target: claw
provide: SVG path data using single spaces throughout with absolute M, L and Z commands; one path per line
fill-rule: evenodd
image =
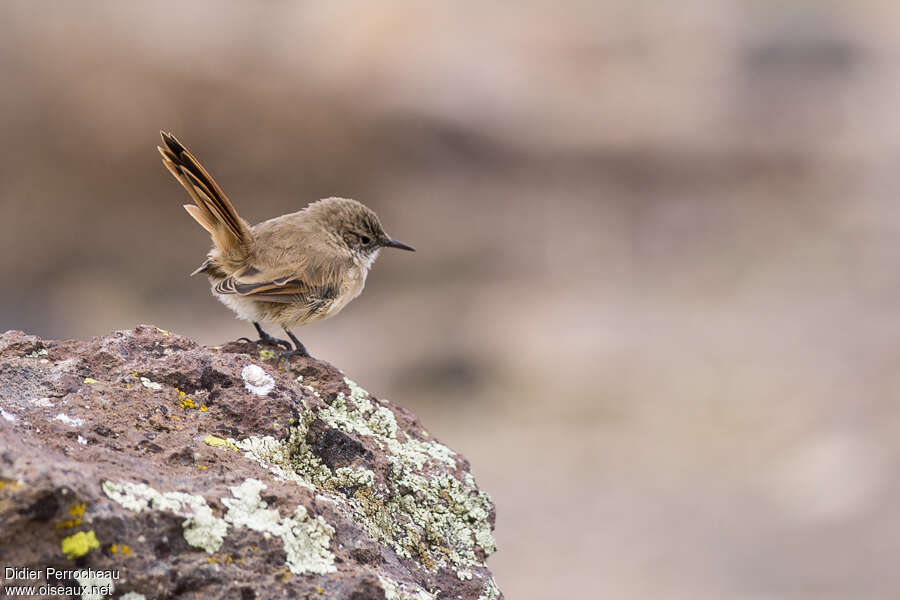
M 293 346 L 287 341 L 269 336 L 261 338 L 258 340 L 252 340 L 246 337 L 238 338 L 238 341 L 245 341 L 252 344 L 261 345 L 259 344 L 284 347 L 288 350 L 291 350 Z
M 290 362 L 291 357 L 298 356 L 308 358 L 312 358 L 308 352 L 304 348 L 303 350 L 295 349 L 286 351 L 279 356 L 276 362 L 276 366 L 280 368 L 282 361 Z

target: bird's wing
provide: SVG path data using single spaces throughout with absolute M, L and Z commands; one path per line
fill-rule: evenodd
M 241 271 L 220 281 L 214 288 L 215 292 L 221 294 L 233 294 L 268 302 L 306 305 L 313 309 L 323 307 L 335 299 L 340 294 L 340 285 L 332 278 L 326 278 L 317 270 L 295 266 L 276 270 L 262 270 L 249 266 Z

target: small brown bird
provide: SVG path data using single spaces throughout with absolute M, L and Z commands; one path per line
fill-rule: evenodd
M 296 355 L 309 356 L 307 350 L 292 332 L 290 328 L 333 316 L 362 292 L 369 271 L 381 248 L 388 247 L 414 251 L 412 247 L 392 239 L 384 230 L 376 214 L 361 203 L 351 199 L 329 198 L 312 203 L 302 210 L 281 216 L 250 226 L 237 213 L 231 203 L 210 175 L 178 140 L 169 133 L 161 132 L 164 147 L 158 147 L 166 167 L 189 193 L 195 204 L 183 206 L 191 216 L 211 234 L 213 245 L 205 262 L 192 274 L 205 273 L 211 282 L 213 295 L 236 313 L 239 318 L 252 322 L 260 336 L 259 342 L 285 346 L 287 350 L 280 358 Z M 293 350 L 287 341 L 274 338 L 263 330 L 261 322 L 280 324 L 294 344 Z

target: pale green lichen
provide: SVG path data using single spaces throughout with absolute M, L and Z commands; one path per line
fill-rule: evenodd
M 162 384 L 151 381 L 148 377 L 140 377 L 140 381 L 142 385 L 146 388 L 156 391 L 162 390 Z
M 334 529 L 319 516 L 311 519 L 302 505 L 298 505 L 292 517 L 282 518 L 277 510 L 269 509 L 258 493 L 267 486 L 263 483 L 249 478 L 242 485 L 230 488 L 234 498 L 221 498 L 222 504 L 229 509 L 224 519 L 215 517 L 204 498 L 178 492 L 161 493 L 147 485 L 128 482 L 104 482 L 102 487 L 106 495 L 127 509 L 137 513 L 150 508 L 188 517 L 183 523 L 185 540 L 191 545 L 213 554 L 221 548 L 230 524 L 277 536 L 282 540 L 287 558 L 287 567 L 295 574 L 334 572 L 334 555 L 328 550 Z
M 437 442 L 418 440 L 399 430 L 393 412 L 385 406 L 376 406 L 365 390 L 346 378 L 351 395 L 338 394 L 330 404 L 315 412 L 308 411 L 291 430 L 289 440 L 279 441 L 271 437 L 252 437 L 240 441 L 228 440 L 245 452 L 245 456 L 259 463 L 283 480 L 289 480 L 330 493 L 330 497 L 350 508 L 358 522 L 370 535 L 393 548 L 401 557 L 418 559 L 426 568 L 433 569 L 443 565 L 452 565 L 460 577 L 472 576 L 467 567 L 484 566 L 479 554 L 489 555 L 496 549 L 489 518 L 492 505 L 489 495 L 478 490 L 473 477 L 467 473 L 462 480 L 443 472 L 426 476 L 424 469 L 429 462 L 442 463 L 454 469 L 458 467 L 454 451 Z M 349 467 L 330 470 L 310 448 L 306 438 L 310 425 L 317 417 L 334 428 L 369 437 L 386 452 L 391 468 L 387 492 L 375 488 L 375 474 L 369 470 Z
M 252 436 L 241 441 L 227 440 L 243 451 L 245 457 L 256 462 L 271 472 L 279 481 L 291 481 L 310 489 L 315 489 L 314 485 L 302 477 L 291 467 L 290 458 L 290 449 L 283 443 L 270 436 L 262 437 Z
M 137 483 L 105 481 L 102 486 L 104 493 L 109 497 L 127 509 L 138 512 L 151 508 L 186 517 L 182 524 L 186 541 L 192 546 L 201 548 L 211 555 L 220 549 L 227 531 L 227 525 L 224 520 L 214 516 L 211 509 L 203 497 L 177 492 L 161 493 L 149 486 Z
M 436 596 L 424 590 L 417 586 L 412 590 L 408 589 L 413 586 L 396 582 L 389 578 L 380 574 L 377 574 L 379 582 L 385 594 L 385 600 L 435 600 Z
M 299 504 L 292 517 L 282 517 L 277 509 L 270 509 L 260 496 L 260 492 L 268 487 L 263 483 L 254 479 L 247 479 L 242 485 L 230 488 L 234 498 L 222 498 L 222 504 L 228 508 L 225 520 L 235 525 L 278 537 L 282 540 L 287 559 L 288 569 L 295 574 L 317 573 L 324 574 L 337 571 L 334 565 L 334 555 L 328 550 L 334 530 L 321 516 L 310 518 L 305 507 Z
M 501 597 L 501 593 L 495 582 L 492 577 L 488 582 L 483 592 L 479 597 L 478 600 L 497 600 Z
M 375 482 L 375 474 L 371 470 L 348 467 L 335 468 L 333 480 L 341 487 L 372 487 Z
M 41 356 L 45 356 L 49 354 L 48 353 L 47 349 L 41 348 L 43 349 L 33 351 L 30 353 L 26 355 L 26 357 L 33 358 L 37 358 Z

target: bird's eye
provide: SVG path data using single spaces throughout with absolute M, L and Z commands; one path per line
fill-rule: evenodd
M 371 239 L 367 236 L 363 235 L 360 238 L 361 242 L 365 245 L 367 245 L 371 243 Z

